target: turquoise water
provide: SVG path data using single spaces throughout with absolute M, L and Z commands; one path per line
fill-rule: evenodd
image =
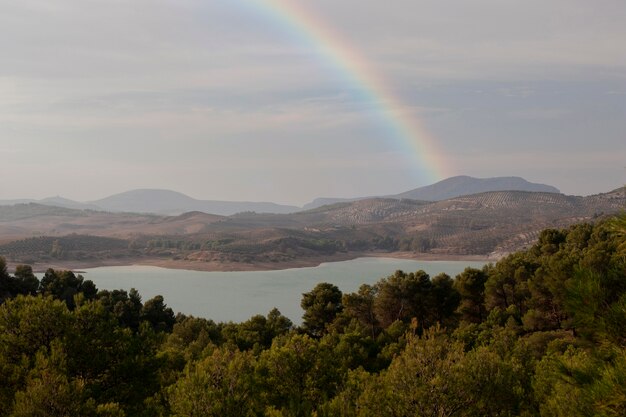
M 204 272 L 168 269 L 149 266 L 102 267 L 85 270 L 84 277 L 93 281 L 99 289 L 137 289 L 145 301 L 159 294 L 164 296 L 166 304 L 176 312 L 212 319 L 216 321 L 244 321 L 256 314 L 266 315 L 274 306 L 298 325 L 301 321 L 302 312 L 300 305 L 302 293 L 310 291 L 319 282 L 329 282 L 335 284 L 344 292 L 354 292 L 364 283 L 372 284 L 399 269 L 409 273 L 422 269 L 432 277 L 443 271 L 453 277 L 467 267 L 482 267 L 483 262 L 453 261 L 419 261 L 384 258 L 360 258 L 349 261 L 326 263 L 317 267 L 270 271 L 240 272 Z

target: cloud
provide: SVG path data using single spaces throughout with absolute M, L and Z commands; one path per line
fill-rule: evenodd
M 584 0 L 526 1 L 501 0 L 447 1 L 428 0 L 424 1 L 398 0 L 391 5 L 375 2 L 365 3 L 349 0 L 338 4 L 328 1 L 316 2 L 316 11 L 326 19 L 333 21 L 333 26 L 361 51 L 365 51 L 383 68 L 402 68 L 435 78 L 445 77 L 468 78 L 496 78 L 524 74 L 536 77 L 540 74 L 566 72 L 572 67 L 611 68 L 626 68 L 626 56 L 622 53 L 626 30 L 623 22 L 626 18 L 626 5 L 618 0 L 603 2 L 601 7 Z
M 254 183 L 266 181 L 281 184 L 262 199 L 311 199 L 328 187 L 338 194 L 383 193 L 384 184 L 420 186 L 421 169 L 409 166 L 412 159 L 378 109 L 330 57 L 321 55 L 298 24 L 287 25 L 271 11 L 242 0 L 205 2 L 193 0 L 98 0 L 18 1 L 0 0 L 0 57 L 0 136 L 4 153 L 14 148 L 35 161 L 21 175 L 20 184 L 1 183 L 3 192 L 29 187 L 54 195 L 83 188 L 87 194 L 93 185 L 116 192 L 128 186 L 123 173 L 137 178 L 136 186 L 147 183 L 167 166 L 171 187 L 203 188 L 185 182 L 190 172 L 229 177 L 232 182 L 217 188 L 218 195 L 257 195 Z M 353 55 L 364 57 L 362 70 L 378 73 L 398 99 L 393 111 L 430 129 L 449 163 L 459 173 L 490 172 L 508 176 L 510 154 L 520 155 L 515 169 L 530 173 L 551 162 L 520 151 L 531 146 L 536 152 L 575 148 L 580 156 L 587 150 L 614 148 L 614 154 L 623 155 L 623 94 L 626 77 L 626 4 L 621 0 L 604 0 L 601 6 L 584 0 L 525 1 L 503 0 L 399 0 L 380 2 L 318 0 L 314 2 L 293 0 L 309 12 L 307 17 L 332 30 Z M 457 157 L 455 152 L 470 154 L 476 148 L 491 156 L 482 163 Z M 0 177 L 9 178 L 21 165 L 14 161 L 0 166 Z M 599 153 L 592 163 L 600 171 L 611 153 Z M 76 178 L 72 166 L 95 171 Z M 39 185 L 37 179 L 45 176 L 51 181 Z M 52 175 L 46 162 L 59 170 Z M 258 181 L 248 181 L 245 176 L 256 176 Z M 579 156 L 563 159 L 575 163 Z

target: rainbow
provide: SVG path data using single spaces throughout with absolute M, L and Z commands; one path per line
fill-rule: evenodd
M 247 5 L 251 5 L 260 13 L 277 22 L 302 42 L 314 49 L 319 56 L 325 59 L 347 79 L 351 81 L 363 98 L 372 104 L 381 118 L 386 128 L 391 130 L 393 138 L 398 141 L 403 148 L 413 156 L 419 172 L 429 177 L 420 179 L 434 182 L 449 176 L 450 172 L 436 141 L 421 125 L 420 121 L 406 111 L 406 106 L 394 95 L 393 91 L 380 75 L 375 73 L 371 65 L 352 47 L 320 19 L 297 2 L 289 0 L 243 0 Z

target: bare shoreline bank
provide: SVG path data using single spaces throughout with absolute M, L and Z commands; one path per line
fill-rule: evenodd
M 333 255 L 298 259 L 282 262 L 257 262 L 251 263 L 208 261 L 210 262 L 153 258 L 134 258 L 112 259 L 92 261 L 77 261 L 73 260 L 52 262 L 44 264 L 40 261 L 32 266 L 35 273 L 43 273 L 49 268 L 57 270 L 71 270 L 77 272 L 87 269 L 114 266 L 152 266 L 170 269 L 174 269 L 211 272 L 246 271 L 260 271 L 281 270 L 298 268 L 315 267 L 324 263 L 346 261 L 364 257 L 387 258 L 422 261 L 460 261 L 483 262 L 487 263 L 497 261 L 498 259 L 483 255 L 459 255 L 405 252 L 351 252 Z M 7 262 L 7 268 L 11 273 L 19 263 Z

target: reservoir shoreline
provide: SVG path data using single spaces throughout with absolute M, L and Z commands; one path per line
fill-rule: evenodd
M 400 252 L 350 252 L 325 256 L 309 257 L 279 262 L 254 262 L 250 263 L 234 262 L 208 261 L 210 262 L 145 257 L 81 261 L 77 260 L 55 260 L 48 263 L 40 262 L 31 265 L 35 273 L 43 273 L 49 268 L 57 270 L 71 270 L 77 272 L 87 269 L 116 266 L 152 266 L 175 270 L 181 270 L 211 272 L 231 272 L 276 271 L 292 269 L 315 267 L 325 263 L 339 262 L 364 258 L 386 258 L 402 260 L 427 261 L 481 262 L 488 263 L 497 261 L 500 257 L 481 255 L 466 255 Z M 19 262 L 7 262 L 8 271 L 14 271 Z

